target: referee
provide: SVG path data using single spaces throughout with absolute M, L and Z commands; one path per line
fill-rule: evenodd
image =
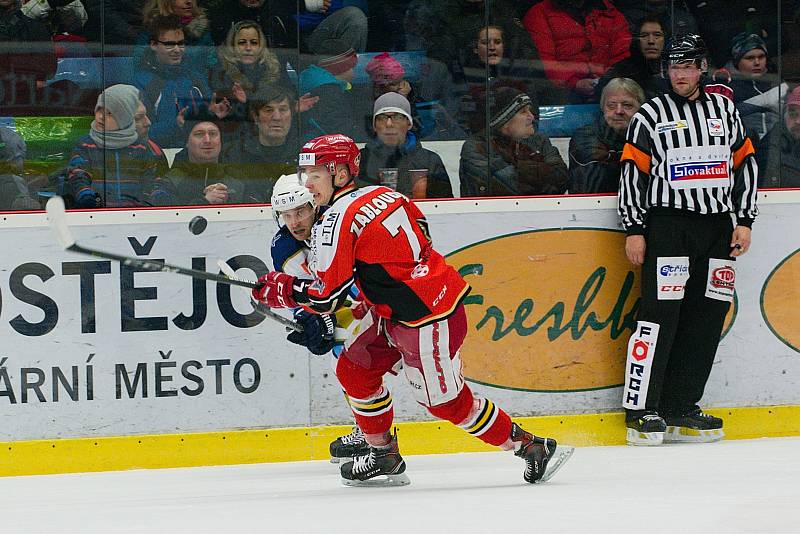
M 707 67 L 706 48 L 700 36 L 688 35 L 675 38 L 664 50 L 662 71 L 670 80 L 670 91 L 643 104 L 630 123 L 623 152 L 618 210 L 627 233 L 625 252 L 631 263 L 642 266 L 642 296 L 637 327 L 628 344 L 623 400 L 629 445 L 658 445 L 665 441 L 715 441 L 724 437 L 722 419 L 705 414 L 698 406 L 711 370 L 726 315 L 734 296 L 735 258 L 747 252 L 751 242 L 751 226 L 757 214 L 756 201 L 757 168 L 753 148 L 731 99 L 706 91 L 701 78 Z

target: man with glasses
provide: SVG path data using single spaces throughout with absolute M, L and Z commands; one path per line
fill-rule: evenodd
M 163 147 L 181 147 L 184 136 L 182 129 L 185 113 L 198 109 L 209 101 L 211 94 L 206 74 L 193 71 L 190 63 L 185 59 L 186 43 L 179 17 L 174 15 L 155 18 L 150 29 L 150 45 L 134 75 L 134 85 L 140 89 L 142 98 L 152 122 L 150 137 Z
M 376 137 L 365 145 L 361 152 L 362 162 L 358 179 L 370 185 L 380 185 L 383 176 L 383 185 L 388 185 L 407 196 L 417 198 L 448 198 L 453 196 L 450 178 L 440 157 L 436 153 L 424 148 L 412 128 L 413 124 L 410 105 L 406 97 L 399 93 L 389 92 L 377 98 L 373 107 L 373 127 Z M 391 184 L 387 181 L 391 177 Z
M 707 68 L 706 47 L 700 36 L 688 35 L 674 39 L 665 49 L 663 67 L 670 84 L 670 91 L 645 103 L 631 120 L 621 161 L 623 166 L 619 197 L 619 211 L 627 236 L 624 250 L 631 263 L 642 266 L 642 296 L 637 325 L 629 341 L 623 395 L 629 445 L 658 445 L 666 441 L 714 441 L 724 438 L 722 419 L 704 413 L 698 405 L 710 374 L 725 319 L 734 296 L 736 258 L 749 251 L 752 223 L 757 214 L 755 152 L 732 101 L 723 95 L 706 91 L 701 76 Z

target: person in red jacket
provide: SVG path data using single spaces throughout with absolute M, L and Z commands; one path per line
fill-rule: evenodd
M 400 361 L 416 401 L 437 418 L 447 420 L 486 443 L 509 450 L 526 462 L 524 481 L 531 483 L 548 481 L 574 451 L 550 438 L 536 437 L 520 428 L 507 414 L 490 400 L 472 392 L 464 380 L 459 352 L 467 332 L 467 321 L 463 300 L 471 288 L 451 265 L 433 248 L 425 216 L 406 196 L 383 186 L 356 187 L 354 180 L 359 173 L 360 153 L 352 139 L 340 134 L 320 136 L 304 145 L 298 161 L 316 205 L 330 205 L 311 230 L 309 267 L 315 279 L 304 280 L 279 272 L 269 272 L 258 280 L 263 286 L 253 290 L 253 298 L 272 307 L 301 307 L 312 313 L 331 313 L 347 297 L 350 286 L 355 284 L 366 302 L 362 321 L 337 362 L 336 374 L 344 390 L 358 425 L 370 447 L 368 452 L 341 466 L 342 482 L 347 485 L 409 484 L 395 435 L 389 434 L 393 419 L 392 396 L 383 379 Z
M 621 12 L 608 0 L 545 0 L 527 10 L 522 23 L 533 39 L 542 61 L 546 75 L 552 82 L 569 90 L 578 102 L 596 101 L 595 87 L 599 79 L 611 65 L 629 57 L 631 37 L 626 20 Z

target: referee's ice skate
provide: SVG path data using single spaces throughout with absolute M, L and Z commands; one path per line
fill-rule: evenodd
M 384 448 L 368 446 L 368 453 L 355 457 L 341 466 L 341 479 L 343 484 L 347 486 L 402 486 L 410 484 L 410 480 L 404 472 L 406 467 L 403 459 L 399 452 L 396 434 L 391 437 L 390 443 Z
M 664 420 L 659 414 L 654 411 L 632 411 L 627 412 L 626 419 L 627 434 L 626 439 L 628 445 L 645 446 L 655 446 L 660 445 L 664 442 L 667 426 Z
M 724 439 L 723 423 L 723 419 L 704 413 L 698 406 L 681 415 L 665 415 L 664 419 L 666 423 L 666 432 L 664 436 L 664 442 L 714 442 Z

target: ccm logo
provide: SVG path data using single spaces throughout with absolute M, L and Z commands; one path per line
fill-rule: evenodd
M 681 285 L 664 285 L 660 287 L 660 292 L 671 292 L 673 293 L 682 292 L 685 290 L 685 286 Z
M 634 342 L 632 349 L 632 355 L 635 360 L 640 361 L 645 360 L 648 356 L 649 352 L 650 344 L 642 340 L 638 340 Z
M 434 299 L 433 304 L 434 307 L 437 306 L 447 292 L 447 286 L 445 285 L 442 289 L 438 296 Z

